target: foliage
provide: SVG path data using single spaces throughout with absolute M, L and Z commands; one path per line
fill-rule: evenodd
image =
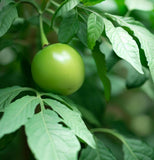
M 124 121 L 131 121 L 136 113 L 137 116 L 148 114 L 153 117 L 153 108 L 147 113 L 147 108 L 141 107 L 144 103 L 142 97 L 134 102 L 129 96 L 123 97 L 122 93 L 127 92 L 127 89 L 140 88 L 140 92 L 144 93 L 148 98 L 149 105 L 153 105 L 154 92 L 153 88 L 154 76 L 154 38 L 152 25 L 154 27 L 154 1 L 150 0 L 143 0 L 138 4 L 137 0 L 114 1 L 106 0 L 67 0 L 63 1 L 57 0 L 44 0 L 40 1 L 30 0 L 1 0 L 0 5 L 0 98 L 0 159 L 5 159 L 3 153 L 5 147 L 7 149 L 9 143 L 16 137 L 22 141 L 16 131 L 20 130 L 28 144 L 28 152 L 33 153 L 34 157 L 26 159 L 51 160 L 114 160 L 118 159 L 129 160 L 154 160 L 154 150 L 152 133 L 142 132 L 143 128 L 139 134 L 128 125 Z M 76 93 L 68 97 L 44 92 L 33 82 L 30 67 L 33 56 L 40 48 L 42 39 L 48 42 L 45 35 L 53 43 L 57 42 L 66 43 L 75 48 L 80 53 L 85 63 L 86 77 L 85 81 L 81 89 Z M 119 109 L 109 104 L 116 99 L 120 100 L 124 107 Z M 148 119 L 147 123 L 150 128 L 149 132 L 153 129 L 152 122 Z M 121 118 L 118 122 L 115 120 L 118 116 Z M 39 30 L 40 24 L 40 35 L 36 34 Z M 110 5 L 117 6 L 110 9 Z M 128 104 L 132 102 L 131 109 Z M 127 99 L 126 103 L 121 99 Z M 140 13 L 144 16 L 139 18 Z M 43 41 L 41 45 L 45 47 Z M 7 56 L 9 50 L 11 54 Z M 131 96 L 136 96 L 137 92 Z M 21 155 L 20 159 L 25 156 Z M 135 106 L 133 102 L 138 104 Z M 115 119 L 114 115 L 118 115 Z M 145 127 L 141 123 L 141 127 Z M 146 25 L 145 21 L 149 22 Z

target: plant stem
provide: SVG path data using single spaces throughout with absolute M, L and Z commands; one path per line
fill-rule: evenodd
M 51 3 L 57 7 L 59 7 L 61 5 L 53 0 Z
M 45 109 L 45 107 L 43 101 L 41 97 L 41 95 L 38 91 L 37 93 L 37 97 L 40 99 L 40 103 L 41 111 L 42 113 Z
M 49 43 L 46 37 L 44 32 L 43 25 L 42 15 L 40 15 L 40 29 L 41 39 L 42 47 L 43 47 L 49 44 Z
M 47 12 L 53 14 L 54 14 L 54 11 L 51 9 L 46 9 Z
M 44 103 L 43 102 L 41 98 L 42 97 L 38 97 L 40 98 L 40 104 L 42 113 L 45 109 Z

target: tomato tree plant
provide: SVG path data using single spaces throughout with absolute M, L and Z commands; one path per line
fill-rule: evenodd
M 0 159 L 24 159 L 28 160 L 32 159 L 45 160 L 116 160 L 154 160 L 153 125 L 154 85 L 153 86 L 154 76 L 154 0 L 142 0 L 142 3 L 135 0 L 93 0 L 41 0 L 37 1 L 33 0 L 0 0 L 0 7 L 0 105 Z

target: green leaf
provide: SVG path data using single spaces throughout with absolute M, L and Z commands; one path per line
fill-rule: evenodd
M 80 0 L 83 4 L 84 2 L 84 6 L 85 5 L 91 6 L 99 3 L 105 1 L 103 0 Z
M 104 87 L 105 97 L 107 101 L 110 99 L 111 91 L 111 86 L 110 81 L 107 76 L 107 72 L 106 65 L 105 56 L 104 54 L 100 52 L 99 47 L 99 45 L 96 45 L 92 53 L 96 64 L 98 74 L 101 80 Z
M 12 103 L 6 108 L 3 116 L 1 120 L 0 121 L 0 137 L 5 136 L 3 135 L 8 134 L 12 132 L 13 132 L 18 129 L 28 121 L 28 119 L 32 117 L 34 113 L 35 109 L 35 108 L 39 103 L 39 99 L 37 97 L 31 96 L 24 96 L 23 98 L 19 99 Z
M 128 33 L 128 32 L 123 29 L 124 28 L 118 27 L 115 28 L 111 22 L 109 20 L 105 19 L 104 18 L 105 28 L 106 34 L 108 38 L 109 38 L 112 44 L 113 48 L 113 49 L 117 55 L 121 58 L 125 60 L 133 66 L 139 73 L 143 74 L 142 66 L 140 61 L 139 50 L 139 49 L 136 42 L 135 41 Z
M 80 113 L 75 104 L 71 101 L 69 101 L 71 100 L 65 97 L 60 96 L 52 93 L 43 93 L 43 95 L 51 98 L 60 102 L 68 107 L 74 111 L 80 114 Z
M 0 37 L 2 37 L 8 30 L 15 19 L 16 18 L 18 17 L 17 11 L 15 5 L 10 4 L 5 7 L 1 9 L 3 10 L 0 11 Z
M 82 150 L 80 160 L 116 160 L 116 159 L 113 155 L 111 151 L 104 145 L 102 141 L 96 138 L 96 149 L 92 149 L 92 148 L 88 146 L 88 147 Z
M 46 110 L 44 111 L 39 113 L 35 115 L 34 116 L 26 125 L 26 134 L 28 138 L 28 143 L 32 151 L 35 155 L 35 157 L 39 160 L 52 160 L 50 159 L 57 160 L 77 160 L 77 154 L 80 149 L 80 145 L 77 139 L 72 132 L 68 129 L 59 124 L 62 120 L 58 117 L 56 113 L 50 110 Z
M 110 15 L 112 14 L 107 14 L 107 16 L 108 16 L 120 24 L 120 25 L 125 26 L 131 29 L 134 33 L 135 37 L 137 37 L 141 45 L 141 47 L 144 51 L 145 53 L 145 57 L 146 57 L 148 62 L 148 66 L 149 66 L 153 81 L 154 81 L 154 53 L 153 55 L 154 47 L 154 35 L 147 30 L 147 29 L 140 25 L 136 25 L 136 23 L 131 22 L 131 23 L 124 18 L 120 16 Z
M 125 160 L 153 160 L 154 156 L 154 149 L 145 143 L 139 140 L 125 137 L 118 133 L 110 129 L 101 128 L 97 128 L 92 130 L 94 131 L 92 132 L 100 132 L 110 134 L 114 136 L 118 139 L 123 143 L 124 159 Z
M 74 8 L 75 7 L 80 3 L 80 0 L 66 0 L 66 2 L 62 4 L 62 5 L 58 11 L 57 14 L 57 16 L 62 16 L 63 15 Z
M 139 73 L 133 68 L 130 66 L 128 66 L 128 74 L 126 80 L 126 84 L 127 88 L 131 89 L 129 88 L 135 88 L 139 87 L 144 84 L 146 80 L 147 80 L 149 76 L 148 72 L 146 68 L 143 68 L 144 74 L 144 75 Z
M 24 88 L 17 86 L 12 86 L 14 87 L 3 88 L 5 89 L 0 89 L 0 110 L 1 112 L 4 111 L 5 107 L 7 107 L 16 96 L 20 93 L 25 90 Z
M 67 107 L 63 104 L 60 103 L 60 102 L 50 99 L 44 99 L 45 102 L 55 111 L 64 119 L 64 123 L 69 127 L 71 128 L 71 129 L 74 133 L 75 134 L 83 140 L 88 144 L 94 148 L 95 147 L 95 143 L 92 135 L 89 130 L 88 130 L 86 126 L 81 118 L 80 114 L 76 112 L 73 111 Z
M 84 118 L 90 123 L 96 126 L 101 126 L 101 124 L 97 119 L 96 117 L 92 112 L 85 108 L 80 106 L 78 106 L 79 111 L 82 113 L 83 117 Z
M 153 160 L 154 151 L 152 147 L 148 146 L 148 145 L 141 141 L 140 140 L 127 138 L 125 136 L 125 144 L 123 144 L 124 158 L 124 160 Z
M 71 14 L 71 15 L 69 14 L 68 16 L 64 17 L 60 25 L 59 30 L 58 36 L 58 40 L 63 43 L 68 43 L 74 36 L 78 31 L 79 26 L 78 19 L 78 15 L 75 13 Z
M 148 0 L 139 0 L 141 1 L 135 0 L 125 0 L 125 3 L 129 10 L 139 10 L 148 11 L 152 11 L 154 9 L 154 5 L 152 1 Z
M 87 47 L 87 27 L 86 23 L 80 22 L 79 23 L 79 29 L 77 35 L 80 41 Z
M 98 41 L 98 39 L 101 35 L 104 29 L 104 25 L 103 18 L 101 16 L 94 13 L 91 13 L 88 18 L 87 26 L 88 38 L 87 37 L 88 41 L 88 46 L 90 49 L 94 49 L 93 48 L 95 45 L 97 39 Z

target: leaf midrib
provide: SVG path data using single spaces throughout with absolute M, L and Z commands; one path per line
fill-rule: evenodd
M 55 154 L 56 158 L 55 160 L 60 160 L 58 157 L 57 152 L 56 154 L 56 150 L 53 144 L 54 142 L 51 137 L 51 136 L 49 132 L 46 124 L 45 121 L 43 114 L 43 111 L 41 111 L 41 115 L 43 124 L 47 134 L 51 143 L 50 143 L 53 150 Z M 41 103 L 44 103 L 42 101 L 41 99 Z M 55 157 L 54 156 L 54 158 L 55 158 Z

